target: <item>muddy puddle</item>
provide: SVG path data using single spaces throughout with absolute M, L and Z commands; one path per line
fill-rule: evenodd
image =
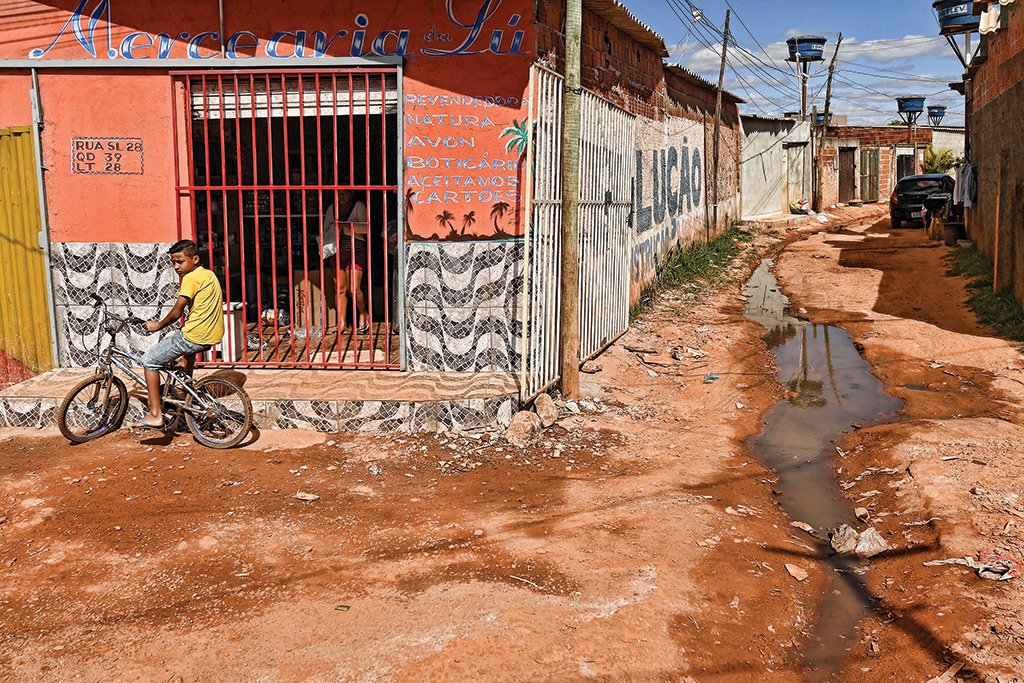
M 858 527 L 854 512 L 844 499 L 833 472 L 834 442 L 855 425 L 866 426 L 895 420 L 903 402 L 885 393 L 881 382 L 870 372 L 871 366 L 860 355 L 848 334 L 840 328 L 809 323 L 787 314 L 788 302 L 770 269 L 773 263 L 766 259 L 754 273 L 744 289 L 748 298 L 745 315 L 768 330 L 764 338 L 776 358 L 780 380 L 790 394 L 767 414 L 765 429 L 748 443 L 754 456 L 777 473 L 781 504 L 792 520 L 808 523 L 818 530 L 819 539 L 806 538 L 816 551 L 801 556 L 798 550 L 788 562 L 799 564 L 814 560 L 823 564 L 828 579 L 813 618 L 813 637 L 804 653 L 806 681 L 826 681 L 839 670 L 846 650 L 855 643 L 856 625 L 871 609 L 859 580 L 860 563 L 856 560 L 828 554 L 827 530 L 846 524 Z

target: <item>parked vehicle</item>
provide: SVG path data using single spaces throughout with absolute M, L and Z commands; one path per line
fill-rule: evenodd
M 924 206 L 925 200 L 929 195 L 937 193 L 952 193 L 954 188 L 954 179 L 948 175 L 940 174 L 926 174 L 905 177 L 899 180 L 890 198 L 890 214 L 892 227 L 899 230 L 905 222 L 921 228 L 924 224 Z

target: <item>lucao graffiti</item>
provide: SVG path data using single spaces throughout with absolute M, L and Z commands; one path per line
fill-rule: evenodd
M 522 18 L 519 14 L 510 14 L 501 28 L 490 28 L 503 0 L 482 0 L 474 13 L 466 13 L 467 19 L 453 7 L 454 0 L 447 0 L 445 7 L 451 30 L 433 29 L 423 36 L 423 42 L 442 43 L 445 47 L 410 47 L 414 37 L 410 29 L 371 30 L 368 15 L 361 13 L 354 16 L 354 30 L 343 29 L 332 32 L 321 30 L 279 31 L 263 42 L 254 32 L 242 30 L 225 37 L 225 56 L 231 59 L 246 59 L 258 56 L 277 59 L 317 58 L 332 54 L 344 54 L 350 56 L 409 56 L 416 54 L 432 57 L 484 54 L 507 55 L 525 55 L 522 45 L 526 33 L 522 30 L 513 30 L 506 39 L 506 29 L 518 26 Z M 69 31 L 80 47 L 93 58 L 98 58 L 97 31 L 101 21 L 106 28 L 106 58 L 113 59 L 140 60 L 169 58 L 178 46 L 184 46 L 186 58 L 198 60 L 216 57 L 221 37 L 217 31 L 185 32 L 176 34 L 136 31 L 124 36 L 116 46 L 113 39 L 111 17 L 112 0 L 81 0 L 62 28 L 47 46 L 33 49 L 28 53 L 31 59 L 40 59 L 46 56 Z M 203 47 L 215 51 L 207 55 L 202 54 Z
M 635 209 L 637 232 L 639 236 L 666 221 L 666 216 L 688 215 L 701 206 L 701 193 L 703 174 L 703 166 L 699 148 L 685 146 L 688 141 L 684 138 L 684 146 L 647 151 L 636 151 L 636 204 Z M 653 199 L 650 205 L 645 205 L 645 173 L 648 168 L 645 163 L 645 155 L 650 155 L 650 181 L 653 187 Z

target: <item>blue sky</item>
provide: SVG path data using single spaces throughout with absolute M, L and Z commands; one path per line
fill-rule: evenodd
M 894 96 L 911 94 L 928 96 L 928 104 L 943 104 L 951 107 L 944 124 L 963 125 L 963 99 L 946 85 L 961 78 L 963 68 L 946 40 L 940 37 L 930 0 L 792 0 L 785 2 L 763 0 L 657 0 L 622 0 L 635 14 L 663 37 L 673 60 L 716 82 L 720 57 L 720 35 L 714 52 L 708 48 L 714 34 L 709 22 L 721 29 L 729 2 L 735 10 L 730 30 L 741 49 L 733 51 L 725 87 L 750 102 L 742 108 L 747 113 L 775 115 L 799 109 L 798 82 L 792 72 L 787 76 L 775 69 L 789 70 L 785 40 L 794 35 L 812 34 L 828 37 L 827 57 L 831 57 L 839 31 L 843 33 L 832 110 L 850 116 L 850 123 L 883 124 L 897 117 Z M 821 92 L 814 101 L 823 110 L 827 62 L 813 67 L 809 95 Z M 703 12 L 704 20 L 694 25 L 694 8 Z

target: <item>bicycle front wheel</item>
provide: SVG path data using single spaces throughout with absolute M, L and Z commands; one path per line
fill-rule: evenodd
M 235 447 L 243 441 L 250 432 L 253 417 L 250 399 L 244 390 L 228 380 L 216 377 L 207 377 L 196 382 L 192 387 L 202 400 L 198 401 L 190 394 L 186 400 L 185 406 L 186 422 L 196 441 L 205 446 L 212 448 L 222 449 Z
M 84 380 L 73 388 L 57 408 L 56 417 L 57 425 L 61 434 L 72 443 L 83 443 L 97 438 L 115 430 L 121 425 L 128 407 L 128 392 L 125 384 L 120 378 L 110 375 L 98 374 Z

